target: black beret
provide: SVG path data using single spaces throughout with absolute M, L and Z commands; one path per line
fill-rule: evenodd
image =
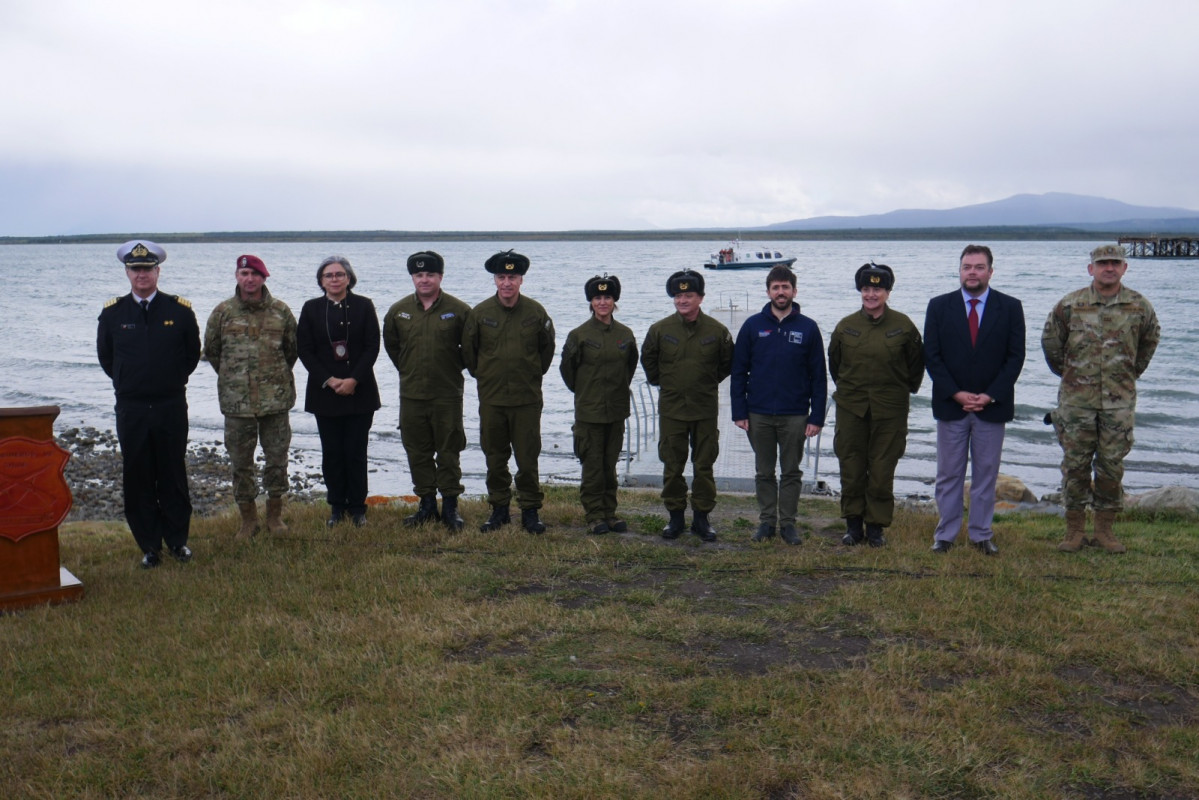
M 694 292 L 702 296 L 704 292 L 704 279 L 702 275 L 689 269 L 672 274 L 668 280 L 666 286 L 667 294 L 672 298 L 677 294 L 683 292 Z
M 873 286 L 887 291 L 891 290 L 894 284 L 894 274 L 891 268 L 884 264 L 879 266 L 871 262 L 860 266 L 855 275 L 855 287 L 859 291 L 866 286 Z
M 530 261 L 527 257 L 512 250 L 508 250 L 494 255 L 485 261 L 485 269 L 489 272 L 495 274 L 509 274 L 524 275 L 530 267 Z
M 619 279 L 615 276 L 608 276 L 596 276 L 588 280 L 585 285 L 585 296 L 589 303 L 594 297 L 602 295 L 611 297 L 615 301 L 619 300 L 621 292 L 621 285 Z
M 410 275 L 420 272 L 430 272 L 444 274 L 444 260 L 441 255 L 433 251 L 420 251 L 409 256 L 407 260 L 407 268 Z

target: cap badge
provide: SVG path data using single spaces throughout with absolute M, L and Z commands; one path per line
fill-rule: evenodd
M 416 266 L 417 266 L 419 270 L 423 270 L 425 263 L 423 260 L 416 262 Z
M 148 249 L 143 244 L 139 243 L 130 251 L 130 255 L 136 258 L 146 258 L 149 254 Z
M 243 268 L 247 267 L 247 258 L 244 256 L 239 259 L 239 268 Z
M 504 264 L 504 269 L 508 271 L 511 271 L 515 269 L 515 264 L 510 262 L 509 262 Z
M 689 287 L 689 283 L 685 281 L 681 281 L 678 285 L 679 291 L 683 292 L 688 291 Z
M 877 275 L 873 275 L 869 277 L 869 282 L 876 285 L 881 283 L 881 277 Z
M 599 283 L 596 288 L 598 292 L 603 292 L 608 290 L 608 284 L 604 283 Z

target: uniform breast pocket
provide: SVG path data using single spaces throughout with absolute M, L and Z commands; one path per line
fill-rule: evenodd
M 530 355 L 537 353 L 539 349 L 541 327 L 538 320 L 533 319 L 523 322 L 521 328 L 521 340 L 525 354 Z

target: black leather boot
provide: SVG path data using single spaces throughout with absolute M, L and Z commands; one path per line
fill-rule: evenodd
M 862 543 L 865 537 L 863 529 L 863 521 L 862 517 L 856 516 L 846 518 L 846 533 L 842 538 L 842 544 L 849 546 L 853 546 Z
M 437 521 L 441 518 L 437 509 L 436 494 L 421 496 L 419 507 L 416 513 L 403 519 L 404 526 L 412 527 L 420 525 L 430 521 Z
M 463 519 L 458 512 L 458 496 L 444 496 L 441 514 L 441 520 L 445 527 L 452 532 L 458 532 L 462 530 L 465 524 Z
M 865 534 L 867 542 L 870 547 L 881 547 L 886 545 L 886 540 L 883 534 L 883 530 L 882 526 L 875 524 L 866 524 Z
M 521 516 L 521 522 L 522 526 L 528 533 L 535 534 L 540 534 L 545 532 L 546 526 L 539 518 L 538 509 L 532 508 L 527 509 L 522 509 Z
M 669 515 L 669 519 L 665 527 L 661 532 L 661 536 L 666 539 L 677 539 L 684 532 L 686 525 L 683 510 L 668 510 Z
M 708 512 L 703 512 L 697 510 L 693 512 L 693 521 L 691 527 L 691 531 L 705 542 L 713 542 L 717 540 L 717 532 L 710 524 L 708 518 Z
M 509 506 L 492 505 L 491 516 L 480 527 L 481 532 L 490 532 L 495 531 L 511 523 Z

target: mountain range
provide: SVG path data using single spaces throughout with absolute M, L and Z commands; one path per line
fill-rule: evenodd
M 759 231 L 790 231 L 983 227 L 1009 226 L 1070 228 L 1089 231 L 1174 233 L 1199 231 L 1199 211 L 1181 208 L 1136 206 L 1108 198 L 1052 192 L 1043 194 L 1018 194 L 1002 200 L 941 210 L 925 209 L 902 209 L 880 214 L 857 216 L 825 216 L 792 220 L 754 228 Z

